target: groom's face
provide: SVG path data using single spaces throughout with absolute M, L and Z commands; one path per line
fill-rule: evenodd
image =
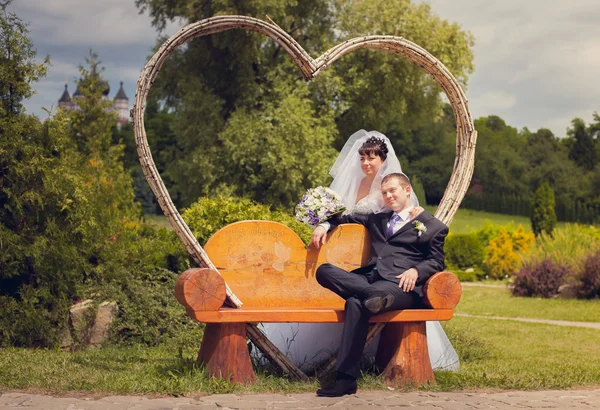
M 386 206 L 396 212 L 402 211 L 410 205 L 410 186 L 404 186 L 399 178 L 392 178 L 382 183 L 382 194 Z

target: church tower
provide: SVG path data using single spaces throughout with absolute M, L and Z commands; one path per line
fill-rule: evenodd
M 127 96 L 123 88 L 123 80 L 120 83 L 120 88 L 117 93 L 114 99 L 114 108 L 117 113 L 118 117 L 117 123 L 117 127 L 121 129 L 121 126 L 129 121 L 129 101 Z
M 115 111 L 117 114 L 117 126 L 120 130 L 121 126 L 129 122 L 129 100 L 124 90 L 122 81 L 120 82 L 120 88 L 113 100 L 111 107 L 106 107 L 105 111 Z M 78 104 L 78 100 L 83 97 L 78 85 L 81 80 L 81 78 L 77 84 L 76 90 L 71 97 L 69 94 L 66 83 L 64 91 L 58 102 L 58 106 L 66 110 L 81 110 Z M 109 96 L 110 88 L 108 82 L 104 81 L 100 84 L 102 91 L 102 101 L 109 101 L 108 94 Z
M 68 91 L 68 86 L 65 82 L 65 88 L 63 93 L 58 102 L 58 106 L 63 109 L 65 110 L 69 110 L 72 108 L 72 104 L 70 95 Z

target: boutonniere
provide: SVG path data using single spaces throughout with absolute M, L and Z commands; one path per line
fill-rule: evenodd
M 420 238 L 423 233 L 427 232 L 427 227 L 420 221 L 417 220 L 413 221 L 414 228 L 417 232 L 417 236 Z

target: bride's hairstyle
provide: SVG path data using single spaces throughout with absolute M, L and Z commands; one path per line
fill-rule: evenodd
M 367 139 L 363 144 L 358 151 L 360 155 L 375 155 L 380 157 L 384 161 L 386 160 L 387 154 L 389 150 L 384 140 L 380 138 L 374 136 Z
M 361 129 L 350 136 L 330 170 L 330 174 L 333 178 L 330 188 L 339 194 L 347 209 L 351 210 L 355 207 L 360 184 L 365 176 L 360 165 L 360 155 L 368 155 L 372 153 L 384 160 L 371 185 L 367 200 L 371 211 L 375 213 L 386 211 L 381 192 L 381 179 L 389 174 L 403 172 L 390 140 L 380 132 Z M 418 201 L 413 191 L 411 198 L 412 206 L 418 206 Z

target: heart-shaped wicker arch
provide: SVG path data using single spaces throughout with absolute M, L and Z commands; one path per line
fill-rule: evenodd
M 138 152 L 143 172 L 165 215 L 193 258 L 200 266 L 217 270 L 194 236 L 174 205 L 168 192 L 156 169 L 147 140 L 143 119 L 147 95 L 166 58 L 178 47 L 193 38 L 233 29 L 251 30 L 272 38 L 288 52 L 308 81 L 339 58 L 355 50 L 363 48 L 384 50 L 402 56 L 416 64 L 429 73 L 442 88 L 450 101 L 456 117 L 457 129 L 456 156 L 452 174 L 441 202 L 434 215 L 445 223 L 450 224 L 467 190 L 473 173 L 476 139 L 477 135 L 464 93 L 458 82 L 443 64 L 421 47 L 403 38 L 394 36 L 367 36 L 348 40 L 332 48 L 316 59 L 312 58 L 295 40 L 278 26 L 258 19 L 244 16 L 218 16 L 187 25 L 168 39 L 152 57 L 142 70 L 137 86 L 134 104 L 131 114 Z M 228 302 L 239 308 L 242 303 L 227 286 Z

